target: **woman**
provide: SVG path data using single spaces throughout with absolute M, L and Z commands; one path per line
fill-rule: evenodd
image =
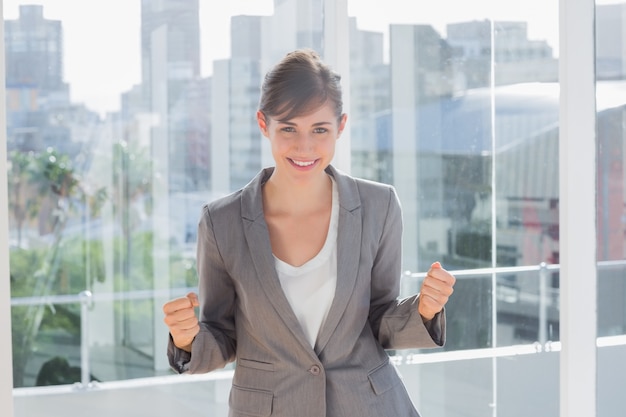
M 346 125 L 347 116 L 343 113 L 340 79 L 312 50 L 300 50 L 290 53 L 265 76 L 257 117 L 260 132 L 270 141 L 275 167 L 264 169 L 245 188 L 205 206 L 199 223 L 197 262 L 199 278 L 199 298 L 193 293 L 164 304 L 165 321 L 171 331 L 168 354 L 172 368 L 181 373 L 201 373 L 221 368 L 231 361 L 237 361 L 229 400 L 230 416 L 321 417 L 418 416 L 395 368 L 390 363 L 385 349 L 421 348 L 442 346 L 445 340 L 445 317 L 443 308 L 453 290 L 455 279 L 436 262 L 427 273 L 420 294 L 398 301 L 401 261 L 402 216 L 398 199 L 392 187 L 351 177 L 330 166 L 337 141 Z M 195 316 L 194 307 L 200 305 L 200 321 Z

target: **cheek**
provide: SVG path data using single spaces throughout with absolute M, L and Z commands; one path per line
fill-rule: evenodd
M 332 137 L 325 141 L 325 145 L 324 145 L 327 150 L 331 152 L 334 152 L 336 146 L 337 140 L 337 138 L 333 137 Z
M 276 137 L 274 137 L 270 139 L 271 147 L 274 152 L 275 153 L 279 153 L 284 152 L 289 149 L 289 143 L 288 141 L 275 136 Z

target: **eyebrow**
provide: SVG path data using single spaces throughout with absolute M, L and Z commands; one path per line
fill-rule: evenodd
M 313 126 L 329 125 L 333 123 L 329 121 L 320 121 L 322 122 L 317 122 L 312 125 Z M 278 123 L 284 124 L 292 126 L 297 126 L 297 124 L 293 122 L 277 120 Z

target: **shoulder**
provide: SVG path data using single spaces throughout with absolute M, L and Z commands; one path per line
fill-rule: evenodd
M 224 196 L 215 199 L 204 204 L 202 211 L 212 213 L 229 212 L 241 205 L 241 198 L 242 190 L 239 190 Z
M 343 201 L 350 200 L 358 200 L 361 205 L 382 205 L 386 206 L 390 204 L 399 204 L 399 202 L 395 188 L 391 185 L 352 176 L 335 168 L 330 166 L 328 171 L 335 179 L 338 185 L 340 197 Z
M 361 195 L 367 195 L 371 194 L 377 197 L 392 196 L 396 194 L 395 189 L 392 185 L 378 182 L 370 180 L 359 178 L 354 178 Z
M 221 226 L 231 227 L 241 220 L 241 207 L 240 200 L 241 190 L 233 193 L 213 200 L 204 204 L 201 209 L 199 221 L 200 228 L 214 231 L 221 230 Z
M 212 217 L 218 216 L 228 218 L 245 218 L 253 220 L 262 215 L 262 185 L 271 174 L 273 168 L 267 168 L 262 170 L 246 185 L 242 188 L 232 193 L 216 199 L 206 204 L 203 209 L 203 213 L 210 215 Z

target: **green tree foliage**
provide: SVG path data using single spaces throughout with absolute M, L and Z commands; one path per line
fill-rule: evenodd
M 41 195 L 32 191 L 36 168 L 35 165 L 35 155 L 31 152 L 26 153 L 17 151 L 12 151 L 9 155 L 8 185 L 9 193 L 9 209 L 15 223 L 15 227 L 18 233 L 17 242 L 17 246 L 21 247 L 23 243 L 22 238 L 22 233 L 25 222 L 29 221 L 36 217 L 40 205 Z
M 107 195 L 102 188 L 93 193 L 87 193 L 85 187 L 67 155 L 60 154 L 51 147 L 39 154 L 12 152 L 10 156 L 10 168 L 8 173 L 12 220 L 18 230 L 18 246 L 10 251 L 11 291 L 13 297 L 27 296 L 37 298 L 43 298 L 54 293 L 72 292 L 77 288 L 85 289 L 85 253 L 101 253 L 101 251 L 85 251 L 83 240 L 76 243 L 63 241 L 63 232 L 69 219 L 76 214 L 76 207 L 80 204 L 91 207 L 96 214 Z M 22 386 L 26 364 L 32 351 L 32 346 L 44 319 L 52 311 L 51 306 L 38 304 L 12 308 L 14 367 L 14 386 Z M 27 220 L 32 220 L 38 216 L 38 232 L 48 234 L 47 244 L 27 249 L 23 247 L 22 230 Z M 68 315 L 58 314 L 53 320 L 64 320 L 69 329 L 76 327 Z M 75 247 L 71 263 L 64 261 L 63 253 Z M 90 264 L 102 265 L 90 258 Z M 75 253 L 82 253 L 77 258 Z
M 14 387 L 25 386 L 25 378 L 40 377 L 39 383 L 46 384 L 75 382 L 77 369 L 69 365 L 65 351 L 42 352 L 39 345 L 44 341 L 55 347 L 54 338 L 62 339 L 61 345 L 76 347 L 80 344 L 80 304 L 43 304 L 38 301 L 52 295 L 75 295 L 109 278 L 113 291 L 151 290 L 154 286 L 154 236 L 150 225 L 152 184 L 153 178 L 153 163 L 147 149 L 121 143 L 113 146 L 111 153 L 96 161 L 107 175 L 95 179 L 111 185 L 107 188 L 93 186 L 69 157 L 51 148 L 39 153 L 12 153 L 9 175 L 12 228 L 31 232 L 28 238 L 11 248 L 11 296 L 28 301 L 28 297 L 35 299 L 35 305 L 19 305 L 12 308 Z M 114 302 L 117 316 L 131 319 L 136 327 L 151 321 L 154 312 L 152 299 Z M 196 284 L 195 262 L 175 250 L 170 250 L 170 275 L 175 278 L 175 286 L 191 286 Z M 45 372 L 33 368 L 32 353 L 38 348 L 41 355 L 51 357 Z M 107 208 L 107 238 L 102 235 L 100 226 L 87 230 L 99 222 L 103 206 Z M 35 231 L 39 239 L 30 239 Z

